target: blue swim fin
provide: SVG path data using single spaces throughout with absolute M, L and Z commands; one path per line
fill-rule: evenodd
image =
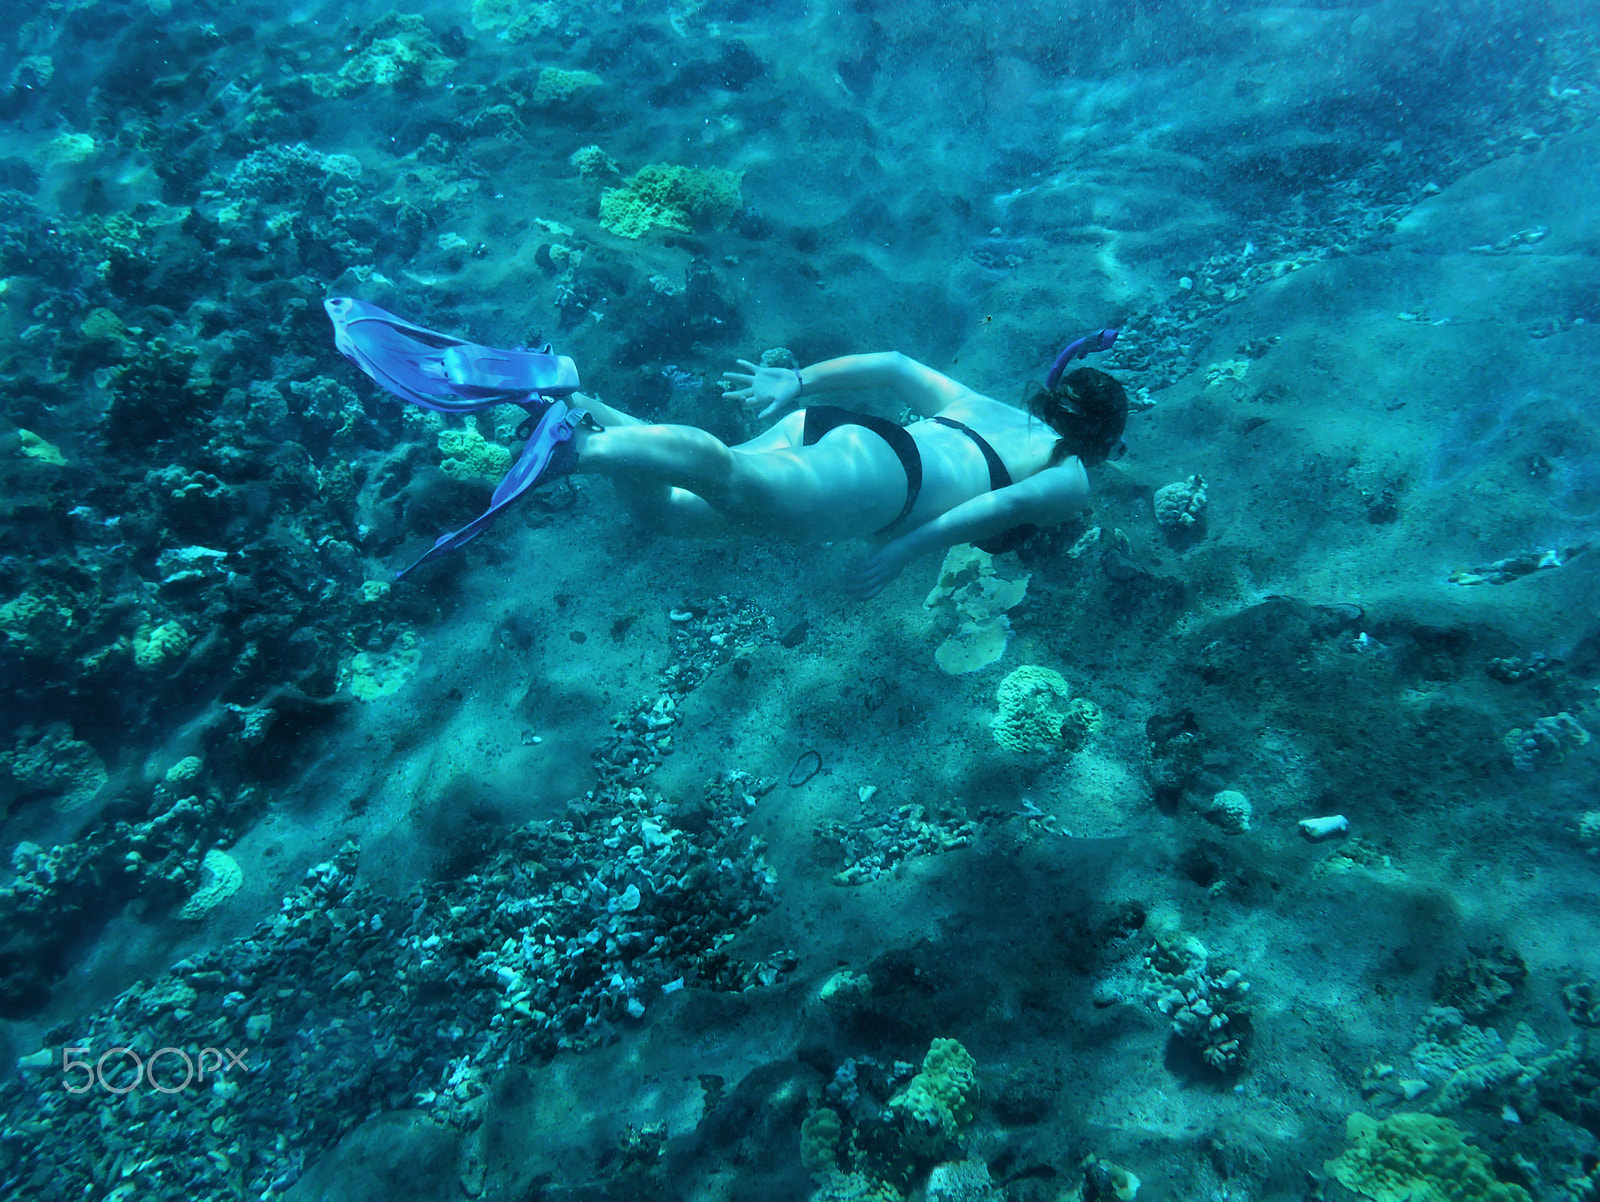
M 493 348 L 467 342 L 410 323 L 370 303 L 347 297 L 327 298 L 323 305 L 334 327 L 336 348 L 372 380 L 399 397 L 438 412 L 471 413 L 504 403 L 523 403 L 571 395 L 580 385 L 574 360 L 550 352 Z
M 401 578 L 430 556 L 457 548 L 474 539 L 502 509 L 541 480 L 569 473 L 577 459 L 570 442 L 578 425 L 596 427 L 586 410 L 572 409 L 563 398 L 574 395 L 580 383 L 574 360 L 549 351 L 508 350 L 473 344 L 417 326 L 367 302 L 347 297 L 326 298 L 324 306 L 334 328 L 336 349 L 388 392 L 434 411 L 458 414 L 474 413 L 507 403 L 523 407 L 533 428 L 515 464 L 493 492 L 488 510 L 462 528 L 439 538 L 431 549 L 396 576 Z

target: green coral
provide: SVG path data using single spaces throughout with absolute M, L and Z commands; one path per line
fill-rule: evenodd
M 14 649 L 26 654 L 45 656 L 58 654 L 70 639 L 75 621 L 73 608 L 29 591 L 0 606 L 0 633 Z
M 843 1142 L 843 1129 L 837 1112 L 830 1108 L 823 1107 L 811 1113 L 802 1123 L 800 1133 L 801 1161 L 809 1173 L 819 1179 L 838 1173 Z
M 183 658 L 187 653 L 191 643 L 191 636 L 178 622 L 169 620 L 154 626 L 148 625 L 141 627 L 133 637 L 134 663 L 143 670 L 153 671 L 169 665 Z
M 316 95 L 327 97 L 345 96 L 375 84 L 406 90 L 436 87 L 457 65 L 429 35 L 426 23 L 419 14 L 400 14 L 391 9 L 373 22 L 356 40 L 348 59 L 336 75 L 312 74 L 306 78 Z
M 25 725 L 16 744 L 0 754 L 0 816 L 20 797 L 39 794 L 51 796 L 52 807 L 61 813 L 75 810 L 94 798 L 107 782 L 108 774 L 100 757 L 89 744 L 75 738 L 70 726 L 62 721 L 39 731 Z
M 934 1039 L 924 1059 L 921 1070 L 890 1103 L 890 1109 L 899 1115 L 908 1145 L 918 1156 L 936 1158 L 959 1140 L 962 1132 L 972 1121 L 977 1092 L 976 1061 L 955 1039 Z
M 616 161 L 598 145 L 591 144 L 578 149 L 569 156 L 568 162 L 577 169 L 581 177 L 587 179 L 606 178 L 617 175 L 619 171 Z
M 567 102 L 603 85 L 601 77 L 591 72 L 580 70 L 569 70 L 553 67 L 545 67 L 540 70 L 535 88 L 528 101 L 534 106 L 541 108 L 556 106 Z
M 1002 679 L 997 694 L 997 712 L 992 724 L 992 732 L 997 743 L 1005 750 L 1018 753 L 1065 748 L 1070 754 L 1082 749 L 1102 718 L 1099 708 L 1087 700 L 1071 698 L 1067 681 L 1053 669 L 1025 664 Z
M 1449 1119 L 1425 1114 L 1399 1114 L 1380 1121 L 1356 1112 L 1347 1120 L 1347 1135 L 1353 1145 L 1340 1156 L 1325 1163 L 1326 1171 L 1348 1189 L 1379 1202 L 1530 1202 L 1529 1193 L 1520 1187 L 1497 1180 L 1487 1155 L 1465 1141 L 1460 1130 Z
M 740 188 L 742 174 L 718 169 L 701 169 L 668 164 L 648 164 L 618 188 L 605 190 L 600 200 L 600 222 L 603 228 L 625 238 L 638 239 L 655 226 L 685 232 L 715 228 L 725 225 L 737 213 L 742 203 Z
M 462 427 L 442 430 L 437 437 L 438 448 L 446 457 L 441 464 L 441 470 L 453 478 L 465 482 L 498 482 L 510 469 L 511 459 L 509 448 L 487 441 L 476 427 L 470 423 Z

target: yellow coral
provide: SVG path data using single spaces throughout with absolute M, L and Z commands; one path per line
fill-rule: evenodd
M 176 785 L 186 783 L 199 775 L 203 765 L 202 757 L 191 755 L 183 758 L 174 763 L 164 774 L 164 782 L 169 785 Z
M 956 1039 L 935 1038 L 925 1056 L 921 1070 L 890 1102 L 890 1108 L 902 1116 L 908 1145 L 920 1156 L 936 1157 L 955 1142 L 972 1119 L 977 1090 L 976 1061 Z
M 440 469 L 455 479 L 467 482 L 477 481 L 498 482 L 511 467 L 510 449 L 485 439 L 475 426 L 470 423 L 462 427 L 442 430 L 437 437 L 438 448 L 445 456 Z
M 350 691 L 358 700 L 369 701 L 397 692 L 414 674 L 420 662 L 421 654 L 416 635 L 408 630 L 401 637 L 395 647 L 386 653 L 356 652 L 348 667 Z
M 191 642 L 190 634 L 178 623 L 170 620 L 155 626 L 144 625 L 134 636 L 133 643 L 134 659 L 137 667 L 152 672 L 186 656 Z
M 1488 1156 L 1464 1140 L 1461 1132 L 1449 1119 L 1421 1113 L 1398 1114 L 1381 1121 L 1357 1112 L 1347 1120 L 1347 1134 L 1353 1145 L 1338 1158 L 1325 1162 L 1326 1171 L 1347 1188 L 1379 1202 L 1532 1202 L 1524 1188 L 1495 1179 Z
M 73 609 L 31 592 L 25 592 L 0 607 L 0 633 L 21 652 L 33 654 L 55 654 L 69 636 L 75 621 Z
M 18 427 L 21 455 L 54 466 L 64 466 L 67 462 L 58 448 L 30 430 Z

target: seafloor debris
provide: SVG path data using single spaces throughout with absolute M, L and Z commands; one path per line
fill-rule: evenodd
M 1492 584 L 1506 584 L 1541 570 L 1561 567 L 1590 549 L 1590 542 L 1584 541 L 1562 547 L 1532 551 L 1498 560 L 1489 564 L 1469 569 L 1453 571 L 1449 577 L 1450 582 L 1461 585 Z
M 924 805 L 905 804 L 873 817 L 864 807 L 853 824 L 827 818 L 817 824 L 813 833 L 817 841 L 831 849 L 843 865 L 832 878 L 839 885 L 861 885 L 893 870 L 912 857 L 967 847 L 978 827 L 974 821 L 953 817 L 930 819 Z

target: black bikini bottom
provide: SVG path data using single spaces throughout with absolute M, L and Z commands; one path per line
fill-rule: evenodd
M 912 436 L 906 428 L 886 419 L 833 406 L 822 405 L 806 407 L 801 445 L 812 446 L 832 429 L 848 425 L 859 426 L 881 437 L 896 454 L 907 476 L 907 496 L 900 513 L 887 525 L 875 533 L 880 536 L 892 532 L 908 518 L 920 493 L 923 475 L 920 452 Z M 932 420 L 963 433 L 975 443 L 983 455 L 989 470 L 991 492 L 1013 483 L 1003 462 L 990 444 L 974 430 L 959 421 L 937 415 Z M 974 546 L 992 554 L 1013 549 L 1038 529 L 1032 525 L 1019 525 Z
M 888 534 L 902 524 L 912 511 L 920 491 L 923 473 L 919 449 L 908 430 L 896 423 L 874 415 L 860 413 L 833 406 L 824 405 L 806 407 L 801 445 L 812 446 L 829 432 L 841 426 L 859 426 L 881 437 L 896 454 L 907 476 L 907 495 L 901 511 L 890 523 L 875 533 L 879 535 Z

